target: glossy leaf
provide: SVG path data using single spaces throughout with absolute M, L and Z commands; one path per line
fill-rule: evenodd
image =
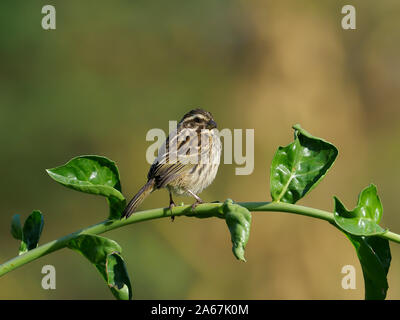
M 109 214 L 109 219 L 115 219 L 117 220 L 121 218 L 121 215 L 126 205 L 126 199 L 122 200 L 118 198 L 112 197 L 108 197 L 107 200 L 110 209 Z
M 232 200 L 228 198 L 222 207 L 226 222 L 228 226 L 229 230 L 231 234 L 232 250 L 236 258 L 240 260 L 245 262 L 246 260 L 244 256 L 245 248 L 249 239 L 251 223 L 251 213 L 245 208 L 237 204 L 234 204 Z
M 383 209 L 379 198 L 377 194 L 377 190 L 375 185 L 371 184 L 360 193 L 357 206 L 352 211 L 348 211 L 340 201 L 334 196 L 335 205 L 334 214 L 335 222 L 340 228 L 349 233 L 355 235 L 375 235 L 384 233 L 386 230 L 378 225 L 382 217 Z
M 116 252 L 115 252 L 108 255 L 107 258 L 106 265 L 107 283 L 115 297 L 120 300 L 128 300 L 132 299 L 132 290 L 128 274 L 125 263 L 122 257 Z
M 29 215 L 24 224 L 22 231 L 22 239 L 19 251 L 19 254 L 22 254 L 37 247 L 44 225 L 44 221 L 43 216 L 40 211 L 35 210 Z
M 74 158 L 64 165 L 56 168 L 46 170 L 50 177 L 61 184 L 69 188 L 83 192 L 92 194 L 105 196 L 108 200 L 110 207 L 110 219 L 118 219 L 125 206 L 125 199 L 121 192 L 121 187 L 119 173 L 117 167 L 114 162 L 104 157 L 91 155 L 87 156 L 82 156 Z
M 20 220 L 20 216 L 19 214 L 15 214 L 12 219 L 11 228 L 11 233 L 14 238 L 18 240 L 22 240 L 22 228 Z
M 370 300 L 384 300 L 386 296 L 388 288 L 387 276 L 391 261 L 391 254 L 388 240 L 382 238 L 377 236 L 358 236 L 345 233 L 355 248 L 363 271 L 365 290 L 365 299 Z
M 271 165 L 270 184 L 271 194 L 273 201 L 280 201 L 293 204 L 303 197 L 317 185 L 325 175 L 336 159 L 338 152 L 335 146 L 325 140 L 313 136 L 298 125 L 295 125 L 294 142 L 285 147 L 279 147 L 274 157 Z
M 128 274 L 122 257 L 120 256 L 121 248 L 115 241 L 103 237 L 87 234 L 83 234 L 69 241 L 68 248 L 72 249 L 78 252 L 88 259 L 98 270 L 109 287 L 114 296 L 118 299 L 131 299 L 132 295 L 132 290 Z

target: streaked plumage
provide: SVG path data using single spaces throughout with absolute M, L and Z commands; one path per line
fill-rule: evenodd
M 203 190 L 211 184 L 217 173 L 220 161 L 221 151 L 221 144 L 215 121 L 210 113 L 201 109 L 194 109 L 183 116 L 182 120 L 178 123 L 176 132 L 172 132 L 158 151 L 158 156 L 150 168 L 147 178 L 148 182 L 139 191 L 128 204 L 123 213 L 122 217 L 129 217 L 137 208 L 144 199 L 148 195 L 155 190 L 162 188 L 168 188 L 170 195 L 170 208 L 175 205 L 172 198 L 172 194 L 182 194 L 195 197 L 196 201 L 193 205 L 193 208 L 202 201 L 198 196 Z

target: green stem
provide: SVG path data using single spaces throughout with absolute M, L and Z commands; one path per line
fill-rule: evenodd
M 117 220 L 107 220 L 83 229 L 42 245 L 10 260 L 0 265 L 0 276 L 52 252 L 65 248 L 70 240 L 82 234 L 100 234 L 130 224 L 171 216 L 195 216 L 201 218 L 219 214 L 222 203 L 206 203 L 196 207 L 193 213 L 190 206 L 182 206 L 174 207 L 172 211 L 166 208 L 160 208 L 137 212 L 127 219 Z M 238 204 L 246 208 L 250 211 L 283 212 L 302 215 L 324 220 L 334 224 L 334 218 L 332 213 L 317 209 L 302 206 L 279 202 L 239 202 Z M 398 243 L 400 243 L 400 235 L 388 231 L 379 236 Z

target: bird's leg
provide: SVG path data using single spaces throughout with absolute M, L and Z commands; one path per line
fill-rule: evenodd
M 194 211 L 194 210 L 197 206 L 198 205 L 204 202 L 203 201 L 199 196 L 198 196 L 190 190 L 187 190 L 187 192 L 193 196 L 196 200 L 195 203 L 193 203 L 191 207 L 192 207 L 192 211 Z
M 171 211 L 172 213 L 172 209 L 176 206 L 173 200 L 171 191 L 169 189 L 169 195 L 170 199 L 169 208 Z M 172 222 L 173 222 L 175 217 L 172 214 L 171 217 Z

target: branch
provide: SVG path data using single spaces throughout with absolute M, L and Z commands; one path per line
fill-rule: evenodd
M 206 203 L 198 206 L 193 211 L 190 205 L 174 207 L 172 211 L 167 208 L 160 208 L 137 212 L 127 219 L 117 220 L 107 220 L 80 230 L 55 240 L 42 245 L 10 260 L 0 265 L 0 277 L 28 263 L 48 254 L 66 247 L 69 241 L 83 234 L 92 234 L 96 235 L 131 224 L 156 219 L 173 216 L 192 216 L 200 218 L 204 218 L 212 216 L 218 216 L 223 203 Z M 327 211 L 302 206 L 279 202 L 238 202 L 237 204 L 246 208 L 250 211 L 257 212 L 283 212 L 302 215 L 327 221 L 335 225 L 333 214 Z M 400 243 L 400 235 L 387 231 L 378 237 Z

